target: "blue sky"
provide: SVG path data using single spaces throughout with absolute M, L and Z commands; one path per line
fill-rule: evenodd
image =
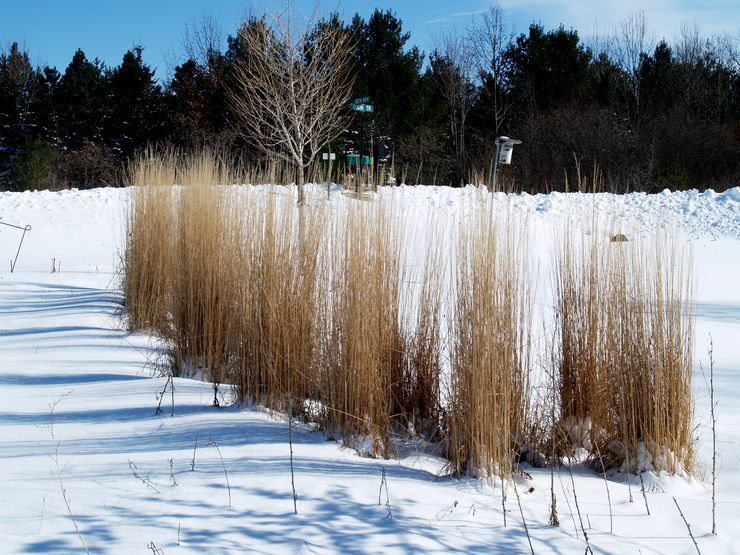
M 24 0 L 3 2 L 0 24 L 0 46 L 6 47 L 14 41 L 26 45 L 35 63 L 52 65 L 63 71 L 77 48 L 82 48 L 90 59 L 97 57 L 112 66 L 117 65 L 126 50 L 137 44 L 144 45 L 144 60 L 157 70 L 157 77 L 166 77 L 182 55 L 182 41 L 186 25 L 206 14 L 212 15 L 222 26 L 224 37 L 235 30 L 238 23 L 246 14 L 258 12 L 262 3 L 239 0 Z M 527 0 L 499 0 L 505 15 L 518 32 L 525 32 L 531 22 L 541 23 L 547 30 L 561 24 L 577 30 L 582 37 L 612 30 L 630 11 L 644 10 L 654 38 L 672 40 L 683 23 L 696 24 L 704 35 L 727 33 L 740 42 L 740 3 L 736 0 L 711 0 L 703 1 L 653 0 L 648 4 L 641 0 Z M 393 10 L 411 33 L 411 41 L 427 53 L 433 49 L 435 36 L 464 26 L 475 14 L 487 9 L 491 2 L 478 0 L 426 0 L 378 1 L 346 0 L 341 2 L 321 0 L 321 9 L 327 12 L 337 8 L 348 19 L 357 12 L 367 19 L 374 7 Z M 294 0 L 303 9 L 309 11 L 313 0 Z

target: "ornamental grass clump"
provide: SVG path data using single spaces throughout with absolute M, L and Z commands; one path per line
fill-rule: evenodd
M 127 215 L 123 289 L 129 328 L 133 330 L 148 330 L 163 333 L 168 326 L 173 272 L 172 253 L 175 241 L 175 220 L 173 187 L 177 163 L 175 154 L 171 151 L 159 153 L 149 150 L 133 161 L 129 168 L 129 180 L 133 187 Z
M 526 236 L 523 226 L 517 225 L 508 213 L 498 214 L 494 222 L 486 205 L 479 205 L 474 211 L 471 224 L 461 230 L 457 248 L 450 355 L 451 361 L 448 437 L 448 456 L 453 473 L 489 477 L 511 478 L 514 466 L 524 444 L 531 395 L 530 386 L 530 338 L 532 291 L 525 248 Z
M 362 449 L 370 454 L 387 454 L 388 442 L 392 420 L 393 393 L 402 379 L 405 348 L 405 340 L 399 316 L 402 277 L 401 256 L 401 231 L 382 202 L 352 201 L 347 208 L 346 218 L 334 220 L 332 230 L 330 292 L 328 299 L 328 325 L 322 348 L 321 403 L 324 410 L 324 426 L 354 441 L 363 440 L 365 444 Z
M 298 208 L 293 198 L 274 189 L 267 195 L 245 197 L 242 207 L 244 238 L 234 249 L 234 259 L 239 275 L 234 278 L 235 288 L 232 317 L 233 328 L 229 342 L 234 379 L 239 399 L 286 411 L 291 404 L 293 412 L 304 413 L 312 406 L 304 401 L 318 398 L 319 360 L 318 345 L 325 327 L 326 263 L 326 207 L 309 204 Z
M 559 434 L 600 456 L 597 464 L 631 473 L 652 469 L 677 473 L 690 472 L 693 465 L 691 372 L 692 368 L 693 324 L 690 308 L 692 295 L 691 258 L 680 251 L 675 241 L 661 234 L 650 238 L 626 242 L 610 242 L 607 235 L 597 230 L 581 242 L 567 236 L 557 264 L 556 301 L 560 340 L 558 355 L 562 420 Z

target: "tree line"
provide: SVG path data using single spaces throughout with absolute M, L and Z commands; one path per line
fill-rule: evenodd
M 428 56 L 410 42 L 411 38 L 394 12 L 376 9 L 366 20 L 358 14 L 346 23 L 335 14 L 314 24 L 313 41 L 331 29 L 350 37 L 344 43 L 350 51 L 353 98 L 368 97 L 375 109 L 365 120 L 366 145 L 383 145 L 385 173 L 397 182 L 456 185 L 489 182 L 498 135 L 520 138 L 511 167 L 500 168 L 499 179 L 511 189 L 531 191 L 597 189 L 614 191 L 707 188 L 722 189 L 740 183 L 740 58 L 736 41 L 727 37 L 703 37 L 696 27 L 684 27 L 672 42 L 652 40 L 644 14 L 630 13 L 611 34 L 584 42 L 576 30 L 531 24 L 527 31 L 516 35 L 497 4 L 455 34 L 439 36 Z M 248 55 L 244 29 L 261 21 L 247 20 L 221 47 L 214 24 L 206 19 L 186 31 L 184 60 L 165 83 L 157 80 L 154 70 L 142 60 L 143 46 L 126 51 L 119 66 L 110 67 L 78 50 L 64 71 L 32 65 L 28 52 L 14 43 L 0 53 L 0 187 L 14 190 L 47 187 L 116 185 L 128 159 L 149 145 L 169 145 L 185 151 L 206 146 L 231 153 L 246 164 L 258 163 L 266 155 L 254 146 L 260 130 L 235 117 L 230 91 L 240 84 L 239 71 Z M 357 115 L 331 147 L 341 154 L 360 150 Z

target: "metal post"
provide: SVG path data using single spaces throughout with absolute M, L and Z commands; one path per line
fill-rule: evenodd
M 492 191 L 492 193 L 496 193 L 497 175 L 497 170 L 501 144 L 497 139 L 495 143 L 496 145 L 495 157 L 493 165 Z
M 331 143 L 328 146 L 328 164 L 327 187 L 327 199 L 330 199 L 331 184 L 332 176 L 332 162 Z
M 364 137 L 364 120 L 365 118 L 364 113 L 364 109 L 361 113 L 361 141 L 359 161 L 360 175 L 362 175 L 362 161 L 364 154 L 364 144 L 365 146 Z
M 495 157 L 493 165 L 492 190 L 491 193 L 491 215 L 492 217 L 494 212 L 495 194 L 496 190 L 497 170 L 499 158 L 500 148 L 500 143 L 498 139 L 495 140 L 496 148 Z
M 23 226 L 19 226 L 3 222 L 0 222 L 0 224 L 12 228 L 17 229 L 22 231 L 22 235 L 19 244 L 15 257 L 10 264 L 10 272 L 13 273 L 16 265 L 17 261 L 26 233 L 32 229 L 30 225 Z

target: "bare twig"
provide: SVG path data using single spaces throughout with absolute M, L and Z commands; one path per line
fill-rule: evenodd
M 295 487 L 294 467 L 293 458 L 292 426 L 292 396 L 289 403 L 288 422 L 290 461 L 291 481 L 293 505 L 294 507 L 294 514 L 298 514 L 297 509 L 297 495 Z M 291 379 L 289 371 L 289 383 Z
M 55 476 L 65 505 L 78 537 L 86 553 L 89 555 L 89 550 L 87 547 L 71 508 L 70 501 L 63 483 L 63 472 L 65 467 L 59 465 L 59 453 L 60 441 L 56 440 L 54 428 L 54 411 L 57 405 L 72 392 L 71 391 L 62 395 L 50 405 L 51 423 L 49 426 L 49 431 L 52 438 L 55 442 L 55 449 L 54 453 L 51 457 L 55 466 Z
M 193 455 L 191 465 L 191 471 L 194 471 L 196 456 L 196 452 L 198 444 L 198 439 L 199 431 L 196 431 L 195 441 L 194 446 Z
M 651 514 L 650 511 L 646 494 L 643 477 L 643 473 L 638 469 L 638 474 L 640 479 L 641 485 L 641 490 L 645 505 L 648 517 Z
M 162 391 L 155 394 L 158 403 L 157 407 L 155 411 L 155 415 L 163 414 L 162 413 L 161 405 L 165 394 L 167 390 L 168 386 L 171 382 L 172 378 L 172 373 L 167 378 Z M 173 401 L 173 416 L 174 414 L 174 399 Z
M 168 460 L 170 472 L 170 475 L 172 486 L 176 486 L 178 485 L 175 478 L 174 473 L 174 457 L 173 457 Z
M 595 447 L 600 463 L 606 489 L 609 508 L 610 524 L 610 534 L 614 533 L 613 532 L 613 515 L 612 506 L 609 487 L 608 482 L 606 475 L 606 468 L 602 457 L 600 451 L 598 444 L 600 442 L 596 441 L 592 443 Z M 646 506 L 647 508 L 647 499 L 645 499 Z M 644 494 L 644 486 L 643 488 L 643 496 Z M 649 508 L 648 513 L 649 515 Z
M 700 550 L 697 542 L 691 530 L 690 525 L 687 521 L 675 497 L 673 497 L 674 502 L 687 528 L 689 535 L 692 540 L 694 544 L 698 554 L 701 555 L 701 551 Z
M 140 480 L 145 485 L 157 493 L 161 493 L 151 482 L 148 477 L 146 478 L 142 477 L 138 472 L 138 469 L 135 463 L 129 459 L 129 466 L 132 472 L 133 476 Z
M 209 439 L 208 444 L 214 447 L 217 451 L 221 460 L 225 476 L 227 487 L 228 493 L 229 507 L 233 506 L 232 505 L 231 500 L 231 492 L 230 487 L 227 470 L 224 461 L 223 457 L 220 450 L 219 445 L 215 440 Z
M 709 335 L 710 343 L 708 351 L 710 366 L 710 411 L 712 423 L 712 511 L 712 534 L 717 535 L 716 524 L 716 456 L 717 452 L 716 447 L 716 427 L 715 404 L 714 396 L 713 375 L 714 364 L 713 351 L 713 341 L 711 335 Z
M 378 505 L 382 504 L 381 503 L 381 495 L 384 487 L 385 487 L 386 497 L 386 501 L 387 517 L 393 519 L 392 512 L 389 496 L 389 493 L 385 466 L 382 469 L 382 476 L 380 485 L 379 490 Z M 456 507 L 457 502 L 456 500 L 455 505 Z
M 41 530 L 43 521 L 44 514 L 46 501 L 46 495 L 44 495 L 42 502 L 42 507 L 39 524 L 39 528 L 38 533 L 41 534 Z
M 556 459 L 556 439 L 555 435 L 556 431 L 556 401 L 558 392 L 556 371 L 553 369 L 551 372 L 551 389 L 548 397 L 550 412 L 551 438 L 550 468 L 551 486 L 551 501 L 549 519 L 549 525 L 558 528 L 560 524 L 557 513 L 557 499 L 554 486 L 554 478 Z M 555 337 L 552 344 L 555 345 Z M 553 363 L 553 368 L 557 367 Z
M 579 538 L 578 528 L 574 516 L 573 518 L 574 513 L 568 497 L 566 489 L 564 483 L 563 485 L 562 477 L 558 469 L 558 478 L 562 489 L 564 494 L 569 513 L 573 522 L 574 527 L 574 531 L 576 538 Z
M 584 526 L 577 498 L 576 489 L 573 472 L 572 471 L 572 463 L 569 457 L 568 466 L 568 470 L 570 475 L 574 498 L 575 505 L 579 520 L 580 525 L 586 544 L 586 553 L 593 553 L 592 549 L 591 549 L 589 540 L 588 535 Z
M 523 512 L 520 496 L 515 482 L 513 485 L 517 500 L 522 521 L 532 555 L 534 555 L 534 551 L 527 525 Z

